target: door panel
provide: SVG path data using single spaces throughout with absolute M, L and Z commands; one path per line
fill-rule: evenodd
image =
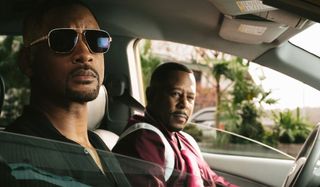
M 281 186 L 285 178 L 293 164 L 293 160 L 274 159 L 253 157 L 237 156 L 229 155 L 215 154 L 203 153 L 204 158 L 213 170 L 222 172 L 222 177 L 225 173 L 225 177 L 232 182 L 231 178 L 240 180 L 242 177 L 242 180 L 247 179 L 250 181 L 255 181 L 259 183 L 264 184 L 268 186 Z

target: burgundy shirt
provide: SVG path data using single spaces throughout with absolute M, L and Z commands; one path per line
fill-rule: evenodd
M 168 141 L 172 148 L 174 152 L 174 168 L 175 170 L 167 182 L 165 182 L 164 175 L 156 175 L 150 176 L 154 180 L 145 180 L 143 186 L 188 186 L 187 167 L 186 162 L 183 158 L 181 152 L 181 148 L 187 149 L 194 154 L 196 159 L 195 161 L 198 164 L 203 182 L 203 186 L 215 186 L 215 180 L 218 176 L 220 181 L 222 180 L 228 184 L 223 178 L 216 175 L 210 168 L 195 149 L 185 137 L 185 136 L 178 132 L 170 132 L 162 125 L 158 123 L 146 114 L 146 117 L 135 115 L 130 119 L 126 129 L 132 125 L 136 123 L 143 122 L 151 124 L 159 129 L 164 135 Z M 121 154 L 126 155 L 155 163 L 163 167 L 165 166 L 164 144 L 158 134 L 150 130 L 144 129 L 139 129 L 129 134 L 120 140 L 115 146 L 112 151 Z

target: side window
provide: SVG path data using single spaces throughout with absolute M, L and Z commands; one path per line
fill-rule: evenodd
M 29 82 L 23 73 L 21 73 L 17 64 L 18 56 L 19 51 L 22 45 L 22 38 L 19 36 L 0 36 L 0 74 L 4 80 L 5 84 L 5 99 L 1 110 L 0 121 L 0 128 L 3 128 L 9 124 L 17 117 L 21 114 L 24 105 L 28 103 L 28 96 L 30 92 L 28 88 Z
M 139 44 L 140 55 L 144 84 L 147 85 L 152 71 L 160 63 L 171 61 L 182 63 L 194 71 L 197 83 L 197 95 L 194 109 L 194 113 L 184 131 L 192 135 L 198 142 L 203 152 L 264 157 L 273 157 L 289 159 L 295 157 L 314 125 L 318 122 L 320 118 L 317 114 L 320 109 L 320 102 L 316 102 L 320 96 L 320 92 L 306 85 L 283 74 L 238 57 L 215 51 L 193 46 L 161 41 L 141 40 Z M 266 148 L 264 144 L 271 147 Z M 253 141 L 244 138 L 252 139 Z
M 214 121 L 214 111 L 206 111 L 202 113 L 201 113 L 198 115 L 194 115 L 194 118 L 193 119 L 195 123 L 199 122 L 210 121 Z

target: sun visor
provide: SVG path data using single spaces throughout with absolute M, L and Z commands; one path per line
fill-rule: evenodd
M 220 30 L 219 34 L 222 38 L 230 41 L 249 44 L 253 44 L 270 43 L 272 42 L 288 29 L 288 25 L 269 21 L 254 20 L 234 18 L 230 16 L 225 16 Z
M 239 15 L 256 13 L 269 11 L 277 9 L 271 6 L 265 5 L 264 5 L 261 0 L 208 0 L 225 15 L 229 15 L 234 16 Z
M 270 11 L 257 13 L 253 14 L 258 16 L 274 22 L 281 23 L 285 24 L 293 28 L 300 29 L 308 22 L 308 19 L 301 17 L 283 10 L 272 10 L 274 11 Z

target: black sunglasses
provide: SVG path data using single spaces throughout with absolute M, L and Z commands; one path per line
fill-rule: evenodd
M 57 28 L 50 31 L 49 31 L 48 35 L 42 37 L 31 42 L 29 46 L 30 47 L 41 42 L 46 40 L 48 41 L 48 45 L 51 49 L 57 53 L 71 53 L 72 51 L 75 47 L 79 39 L 79 34 L 82 34 L 86 44 L 91 52 L 94 53 L 103 53 L 107 52 L 110 47 L 110 42 L 111 44 L 112 39 L 109 34 L 109 33 L 103 30 L 86 29 L 82 31 L 84 32 L 79 33 L 76 29 L 68 28 Z

